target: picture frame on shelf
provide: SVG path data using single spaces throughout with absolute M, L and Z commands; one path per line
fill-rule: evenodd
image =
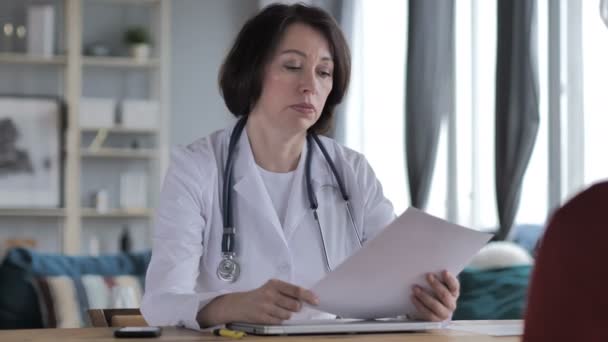
M 63 163 L 62 153 L 65 107 L 61 99 L 50 97 L 28 97 L 0 95 L 0 208 L 56 208 L 62 206 L 62 185 Z

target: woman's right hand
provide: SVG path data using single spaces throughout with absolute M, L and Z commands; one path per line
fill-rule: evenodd
M 246 292 L 240 292 L 224 295 L 215 299 L 202 309 L 199 313 L 199 322 L 204 326 L 223 324 L 231 322 L 240 322 L 266 324 L 281 324 L 282 321 L 290 319 L 292 314 L 301 310 L 303 302 L 313 305 L 318 305 L 318 298 L 311 291 L 295 285 L 275 279 L 271 279 L 262 286 L 254 290 Z

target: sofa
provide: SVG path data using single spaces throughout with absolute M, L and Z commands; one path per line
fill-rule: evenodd
M 458 276 L 461 287 L 461 291 L 456 310 L 453 316 L 453 320 L 480 320 L 521 319 L 524 313 L 530 276 L 533 268 L 530 264 L 509 267 L 480 270 L 467 268 Z
M 82 326 L 88 325 L 86 311 L 94 302 L 104 306 L 106 302 L 99 295 L 103 293 L 108 294 L 111 287 L 123 283 L 142 289 L 145 273 L 151 256 L 150 252 L 110 255 L 94 257 L 88 256 L 71 256 L 42 253 L 22 248 L 15 248 L 8 251 L 0 267 L 0 329 L 19 329 L 65 327 L 75 324 Z
M 459 320 L 518 319 L 523 318 L 527 296 L 528 287 L 533 268 L 534 257 L 544 230 L 544 226 L 538 225 L 523 224 L 514 227 L 510 235 L 510 241 L 490 243 L 497 245 L 497 252 L 492 255 L 480 251 L 469 265 L 459 276 L 461 288 L 457 308 L 452 319 Z M 487 260 L 476 263 L 475 258 L 484 256 L 495 260 Z M 505 251 L 514 251 L 510 258 L 503 258 Z M 504 248 L 510 244 L 512 248 Z M 527 256 L 522 258 L 522 252 Z

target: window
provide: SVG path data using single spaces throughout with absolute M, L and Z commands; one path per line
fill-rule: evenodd
M 492 230 L 498 226 L 495 191 L 495 96 L 497 0 L 460 0 L 455 2 L 455 48 L 456 106 L 454 116 L 445 121 L 442 127 L 427 212 L 480 230 Z M 353 52 L 353 86 L 349 100 L 346 139 L 347 145 L 365 154 L 383 185 L 386 195 L 394 204 L 398 214 L 410 204 L 405 163 L 404 134 L 404 96 L 407 25 L 407 1 L 379 1 L 358 1 L 356 36 Z M 599 1 L 559 0 L 561 19 L 559 26 L 562 87 L 576 89 L 576 69 L 568 59 L 577 35 L 572 29 L 579 25 L 582 49 L 582 77 L 584 114 L 574 115 L 566 90 L 558 95 L 562 113 L 560 139 L 562 143 L 560 184 L 570 183 L 562 193 L 577 191 L 575 176 L 577 172 L 584 175 L 585 185 L 608 178 L 608 159 L 605 151 L 608 144 L 608 99 L 606 91 L 608 82 L 608 30 L 599 17 Z M 519 209 L 514 224 L 544 224 L 551 209 L 549 205 L 549 166 L 553 157 L 549 154 L 549 136 L 555 129 L 549 125 L 549 52 L 550 42 L 549 21 L 550 6 L 557 4 L 546 0 L 538 0 L 536 11 L 540 125 L 534 149 L 523 181 Z M 577 133 L 584 145 L 584 157 L 571 148 L 576 141 Z M 573 6 L 580 6 L 580 20 L 575 20 Z M 572 79 L 563 78 L 569 71 Z M 565 195 L 557 200 L 563 204 Z M 562 39 L 565 33 L 570 41 Z M 387 29 L 386 22 L 392 23 Z
M 494 97 L 496 52 L 496 0 L 469 0 L 456 2 L 455 38 L 456 54 L 456 124 L 457 157 L 455 169 L 458 173 L 458 181 L 459 223 L 473 228 L 485 230 L 495 228 L 497 224 L 497 215 L 495 194 L 494 157 L 494 131 L 495 101 Z
M 346 145 L 365 154 L 383 187 L 385 195 L 393 203 L 396 213 L 400 213 L 406 209 L 409 203 L 409 193 L 406 186 L 406 178 L 403 131 L 404 127 L 404 87 L 407 2 L 400 0 L 383 0 L 381 1 L 357 1 L 355 7 L 355 28 L 351 45 L 353 57 L 353 79 L 346 106 L 348 116 L 345 140 Z M 390 32 L 387 32 L 386 22 L 391 22 Z
M 548 167 L 549 163 L 548 152 L 548 71 L 548 0 L 538 0 L 536 13 L 537 35 L 537 52 L 539 96 L 539 127 L 536 141 L 522 185 L 521 198 L 518 212 L 515 218 L 515 225 L 522 224 L 531 224 L 544 225 L 548 212 Z
M 599 13 L 599 0 L 590 1 L 586 0 L 582 2 L 582 24 L 583 80 L 583 97 L 584 115 L 580 115 L 584 123 L 584 181 L 586 185 L 608 178 L 608 92 L 608 27 L 604 25 Z

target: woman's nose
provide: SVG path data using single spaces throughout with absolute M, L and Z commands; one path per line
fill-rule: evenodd
M 311 93 L 315 94 L 317 89 L 316 81 L 314 76 L 314 72 L 305 72 L 301 74 L 301 76 L 299 84 L 299 88 L 300 92 L 305 93 Z

